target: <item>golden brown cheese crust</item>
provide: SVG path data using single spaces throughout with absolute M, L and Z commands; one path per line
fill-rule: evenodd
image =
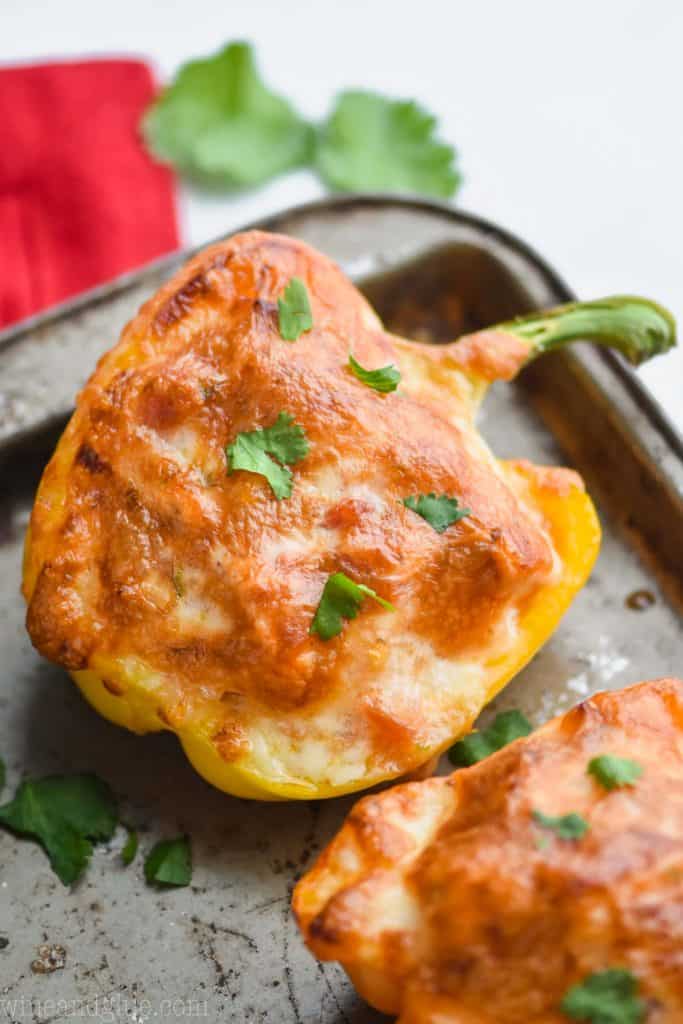
M 359 621 L 328 643 L 308 633 L 327 575 L 338 570 L 366 584 L 397 606 L 391 628 L 417 639 L 437 658 L 469 657 L 490 640 L 507 609 L 519 609 L 550 574 L 554 555 L 541 515 L 528 504 L 513 472 L 506 478 L 474 431 L 468 378 L 456 371 L 446 373 L 421 347 L 386 334 L 364 299 L 331 261 L 296 240 L 252 231 L 208 249 L 189 263 L 141 309 L 85 386 L 59 449 L 47 469 L 32 516 L 26 589 L 29 633 L 40 652 L 74 671 L 104 656 L 151 669 L 163 694 L 161 719 L 177 726 L 209 701 L 222 710 L 214 740 L 227 760 L 244 750 L 244 719 L 260 706 L 286 714 L 320 706 L 341 688 L 369 683 L 382 672 L 387 611 L 367 601 Z M 294 469 L 292 499 L 276 501 L 265 478 L 242 471 L 227 476 L 224 449 L 241 432 L 271 425 L 283 409 L 304 428 L 311 451 Z M 401 744 L 420 742 L 420 718 L 412 704 L 403 714 L 374 695 L 360 709 L 371 741 L 400 763 Z M 293 343 L 279 337 L 276 301 L 293 275 L 306 281 L 315 326 Z M 473 513 L 440 535 L 400 502 L 405 496 L 433 491 L 457 496 Z M 346 368 L 350 350 L 366 368 L 396 363 L 404 374 L 399 391 L 383 396 L 362 384 Z
M 601 693 L 477 765 L 446 777 L 403 785 L 360 801 L 335 839 L 295 890 L 294 907 L 308 944 L 320 958 L 341 960 L 366 997 L 387 1012 L 397 1013 L 402 1024 L 559 1024 L 567 1019 L 557 1010 L 567 989 L 590 974 L 611 967 L 629 968 L 638 978 L 642 997 L 648 1001 L 648 1024 L 676 1024 L 683 1018 L 683 681 L 663 678 L 614 693 Z M 636 785 L 609 792 L 585 771 L 589 760 L 603 752 L 634 759 L 645 769 Z M 558 840 L 533 823 L 533 810 L 556 816 L 576 811 L 591 824 L 581 841 Z

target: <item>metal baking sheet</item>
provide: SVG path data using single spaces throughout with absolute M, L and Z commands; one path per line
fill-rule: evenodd
M 288 1024 L 364 1024 L 384 1019 L 360 1003 L 338 966 L 317 964 L 303 947 L 287 907 L 293 883 L 337 828 L 355 798 L 300 804 L 255 804 L 222 795 L 193 774 L 172 735 L 136 737 L 106 723 L 86 705 L 64 672 L 37 658 L 24 631 L 24 607 L 18 593 L 23 536 L 37 480 L 80 385 L 138 306 L 182 261 L 176 255 L 0 336 L 0 753 L 8 763 L 8 793 L 23 775 L 95 770 L 121 797 L 123 818 L 140 828 L 143 852 L 158 838 L 187 831 L 194 842 L 193 887 L 160 893 L 143 883 L 140 859 L 126 870 L 117 856 L 124 837 L 97 849 L 85 877 L 69 891 L 56 880 L 39 848 L 0 832 L 0 1023 L 94 1020 L 134 1022 L 171 1018 Z M 683 461 L 680 439 L 617 358 L 587 349 L 538 362 L 517 385 L 496 385 L 483 408 L 481 429 L 498 454 L 551 463 L 571 461 L 585 475 L 597 498 L 605 535 L 596 571 L 550 642 L 495 702 L 494 710 L 517 705 L 538 724 L 594 691 L 680 671 L 683 634 L 676 603 L 683 574 Z M 327 201 L 289 212 L 260 226 L 299 235 L 339 261 L 365 289 L 390 327 L 437 339 L 570 297 L 565 285 L 534 253 L 510 235 L 473 217 L 427 203 L 370 197 Z

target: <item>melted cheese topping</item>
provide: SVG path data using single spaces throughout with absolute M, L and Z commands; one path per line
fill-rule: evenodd
M 663 679 L 618 692 L 600 694 L 473 767 L 443 778 L 399 786 L 358 802 L 339 833 L 295 889 L 293 906 L 307 942 L 317 957 L 342 961 L 364 997 L 382 1011 L 399 1015 L 399 1024 L 520 1024 L 561 1024 L 559 1005 L 567 990 L 594 972 L 617 966 L 632 970 L 658 1024 L 674 1024 L 683 1018 L 683 681 Z M 634 786 L 608 792 L 586 772 L 588 761 L 601 752 L 637 760 L 644 772 Z M 580 841 L 562 840 L 533 822 L 534 809 L 555 816 L 578 812 L 590 825 Z
M 333 264 L 300 242 L 256 232 L 234 238 L 200 255 L 143 307 L 89 381 L 40 486 L 32 518 L 25 583 L 29 631 L 38 650 L 76 673 L 94 703 L 115 720 L 137 729 L 173 728 L 183 737 L 201 735 L 225 764 L 244 764 L 257 775 L 310 792 L 354 786 L 411 770 L 464 731 L 501 681 L 500 662 L 511 651 L 510 672 L 532 654 L 520 618 L 533 600 L 571 574 L 559 552 L 541 495 L 558 487 L 525 467 L 498 464 L 476 431 L 471 417 L 478 389 L 452 359 L 385 333 L 364 300 Z M 227 476 L 224 449 L 239 433 L 270 425 L 284 409 L 305 431 L 311 451 L 294 469 L 293 496 L 277 502 L 263 476 L 240 471 Z M 397 607 L 393 615 L 369 600 L 341 635 L 326 643 L 308 632 L 326 580 L 336 570 L 371 587 Z M 293 275 L 307 282 L 315 327 L 292 343 L 279 336 L 276 301 Z M 440 535 L 401 502 L 405 496 L 431 492 L 456 496 L 472 513 Z M 392 394 L 380 395 L 357 380 L 346 367 L 350 350 L 364 366 L 399 365 L 402 385 Z M 97 685 L 128 704 L 118 712 L 109 698 L 92 696 Z M 558 617 L 584 572 L 568 585 Z M 568 487 L 580 492 L 580 481 L 567 475 Z M 144 714 L 137 698 L 147 694 Z

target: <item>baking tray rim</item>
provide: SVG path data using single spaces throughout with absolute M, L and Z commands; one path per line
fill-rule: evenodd
M 378 192 L 333 195 L 290 206 L 283 210 L 265 216 L 198 246 L 186 247 L 164 255 L 10 326 L 0 331 L 0 350 L 20 340 L 22 335 L 32 333 L 106 300 L 134 286 L 148 275 L 169 272 L 208 246 L 240 232 L 251 230 L 277 231 L 282 224 L 294 218 L 318 214 L 351 212 L 366 207 L 392 207 L 440 216 L 449 221 L 465 225 L 494 238 L 528 261 L 546 280 L 552 289 L 567 302 L 578 298 L 562 277 L 536 249 L 510 230 L 482 217 L 442 201 L 415 196 Z M 641 412 L 645 414 L 665 440 L 669 448 L 683 462 L 683 436 L 657 400 L 645 387 L 634 371 L 618 353 L 600 348 L 596 354 L 623 383 Z

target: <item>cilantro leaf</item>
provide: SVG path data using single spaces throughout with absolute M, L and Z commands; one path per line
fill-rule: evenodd
M 645 1019 L 646 1003 L 637 997 L 638 981 L 629 970 L 618 968 L 611 968 L 591 975 L 582 982 L 569 989 L 561 1004 L 561 1010 L 569 1019 L 596 1024 L 639 1024 Z
M 160 841 L 154 846 L 145 859 L 144 869 L 146 880 L 150 883 L 155 883 L 160 885 L 182 887 L 190 884 L 192 876 L 191 850 L 189 837 L 185 835 L 173 839 Z
M 607 754 L 595 757 L 588 762 L 587 770 L 600 784 L 610 791 L 620 787 L 633 785 L 643 772 L 643 767 L 635 761 Z
M 350 352 L 348 365 L 354 375 L 362 382 L 380 393 L 387 393 L 395 391 L 401 379 L 401 372 L 392 364 L 373 370 L 367 370 L 360 365 Z
M 28 779 L 21 783 L 12 801 L 0 807 L 0 823 L 19 835 L 32 837 L 42 844 L 48 855 L 52 867 L 64 885 L 69 885 L 82 875 L 92 853 L 92 841 L 111 839 L 116 827 L 118 816 L 115 798 L 107 785 L 96 776 L 84 774 L 72 776 L 52 776 L 36 780 Z
M 276 422 L 269 427 L 239 434 L 231 444 L 226 447 L 227 469 L 228 476 L 238 469 L 261 475 L 267 479 L 275 496 L 278 500 L 291 497 L 293 476 L 286 464 L 295 464 L 305 457 L 309 449 L 309 445 L 303 430 L 299 425 L 295 424 L 291 415 L 283 411 L 279 413 Z
M 472 766 L 518 738 L 528 735 L 532 730 L 531 722 L 519 711 L 514 709 L 497 714 L 492 724 L 486 729 L 479 732 L 473 732 L 453 745 L 448 754 L 451 763 L 460 767 Z
M 472 510 L 460 507 L 457 499 L 445 495 L 437 496 L 434 492 L 424 495 L 410 496 L 403 499 L 403 504 L 412 511 L 419 515 L 429 523 L 437 533 L 441 534 L 452 524 L 470 515 Z
M 580 839 L 589 829 L 589 823 L 581 816 L 574 812 L 558 817 L 549 816 L 535 809 L 532 813 L 533 818 L 541 827 L 553 830 L 560 839 L 573 840 Z
M 272 460 L 256 443 L 251 441 L 251 435 L 239 435 L 230 448 L 229 475 L 236 470 L 242 470 L 263 476 L 267 479 L 276 498 L 280 500 L 291 496 L 293 476 L 290 470 L 286 466 L 282 466 Z
M 127 833 L 127 839 L 121 851 L 121 860 L 125 866 L 129 866 L 135 858 L 137 853 L 139 844 L 137 831 L 133 828 L 129 826 L 125 826 Z
M 285 99 L 270 91 L 259 76 L 251 46 L 244 42 L 233 42 L 209 58 L 192 61 L 182 66 L 171 84 L 145 114 L 142 126 L 148 146 L 157 157 L 174 165 L 178 170 L 208 184 L 240 189 L 262 183 L 284 171 L 308 162 L 312 154 L 314 131 Z
M 303 281 L 297 277 L 292 277 L 278 301 L 279 327 L 280 335 L 284 340 L 293 341 L 297 340 L 300 335 L 313 327 L 313 319 L 307 290 Z
M 291 415 L 285 412 L 280 412 L 274 425 L 255 432 L 263 436 L 263 448 L 281 462 L 294 464 L 300 461 L 308 454 L 309 446 L 302 427 L 295 424 Z
M 454 164 L 456 154 L 453 148 L 435 139 L 436 119 L 414 101 L 396 101 L 368 91 L 346 91 L 339 96 L 333 111 L 320 133 L 316 164 L 322 177 L 332 188 L 345 191 L 379 190 L 415 193 L 447 198 L 455 192 L 461 180 Z
M 325 584 L 320 601 L 310 628 L 310 634 L 316 633 L 324 640 L 328 640 L 341 633 L 343 626 L 343 619 L 354 619 L 358 614 L 365 596 L 375 600 L 387 610 L 394 611 L 394 605 L 378 596 L 374 590 L 362 584 L 357 584 L 340 571 L 329 576 Z

